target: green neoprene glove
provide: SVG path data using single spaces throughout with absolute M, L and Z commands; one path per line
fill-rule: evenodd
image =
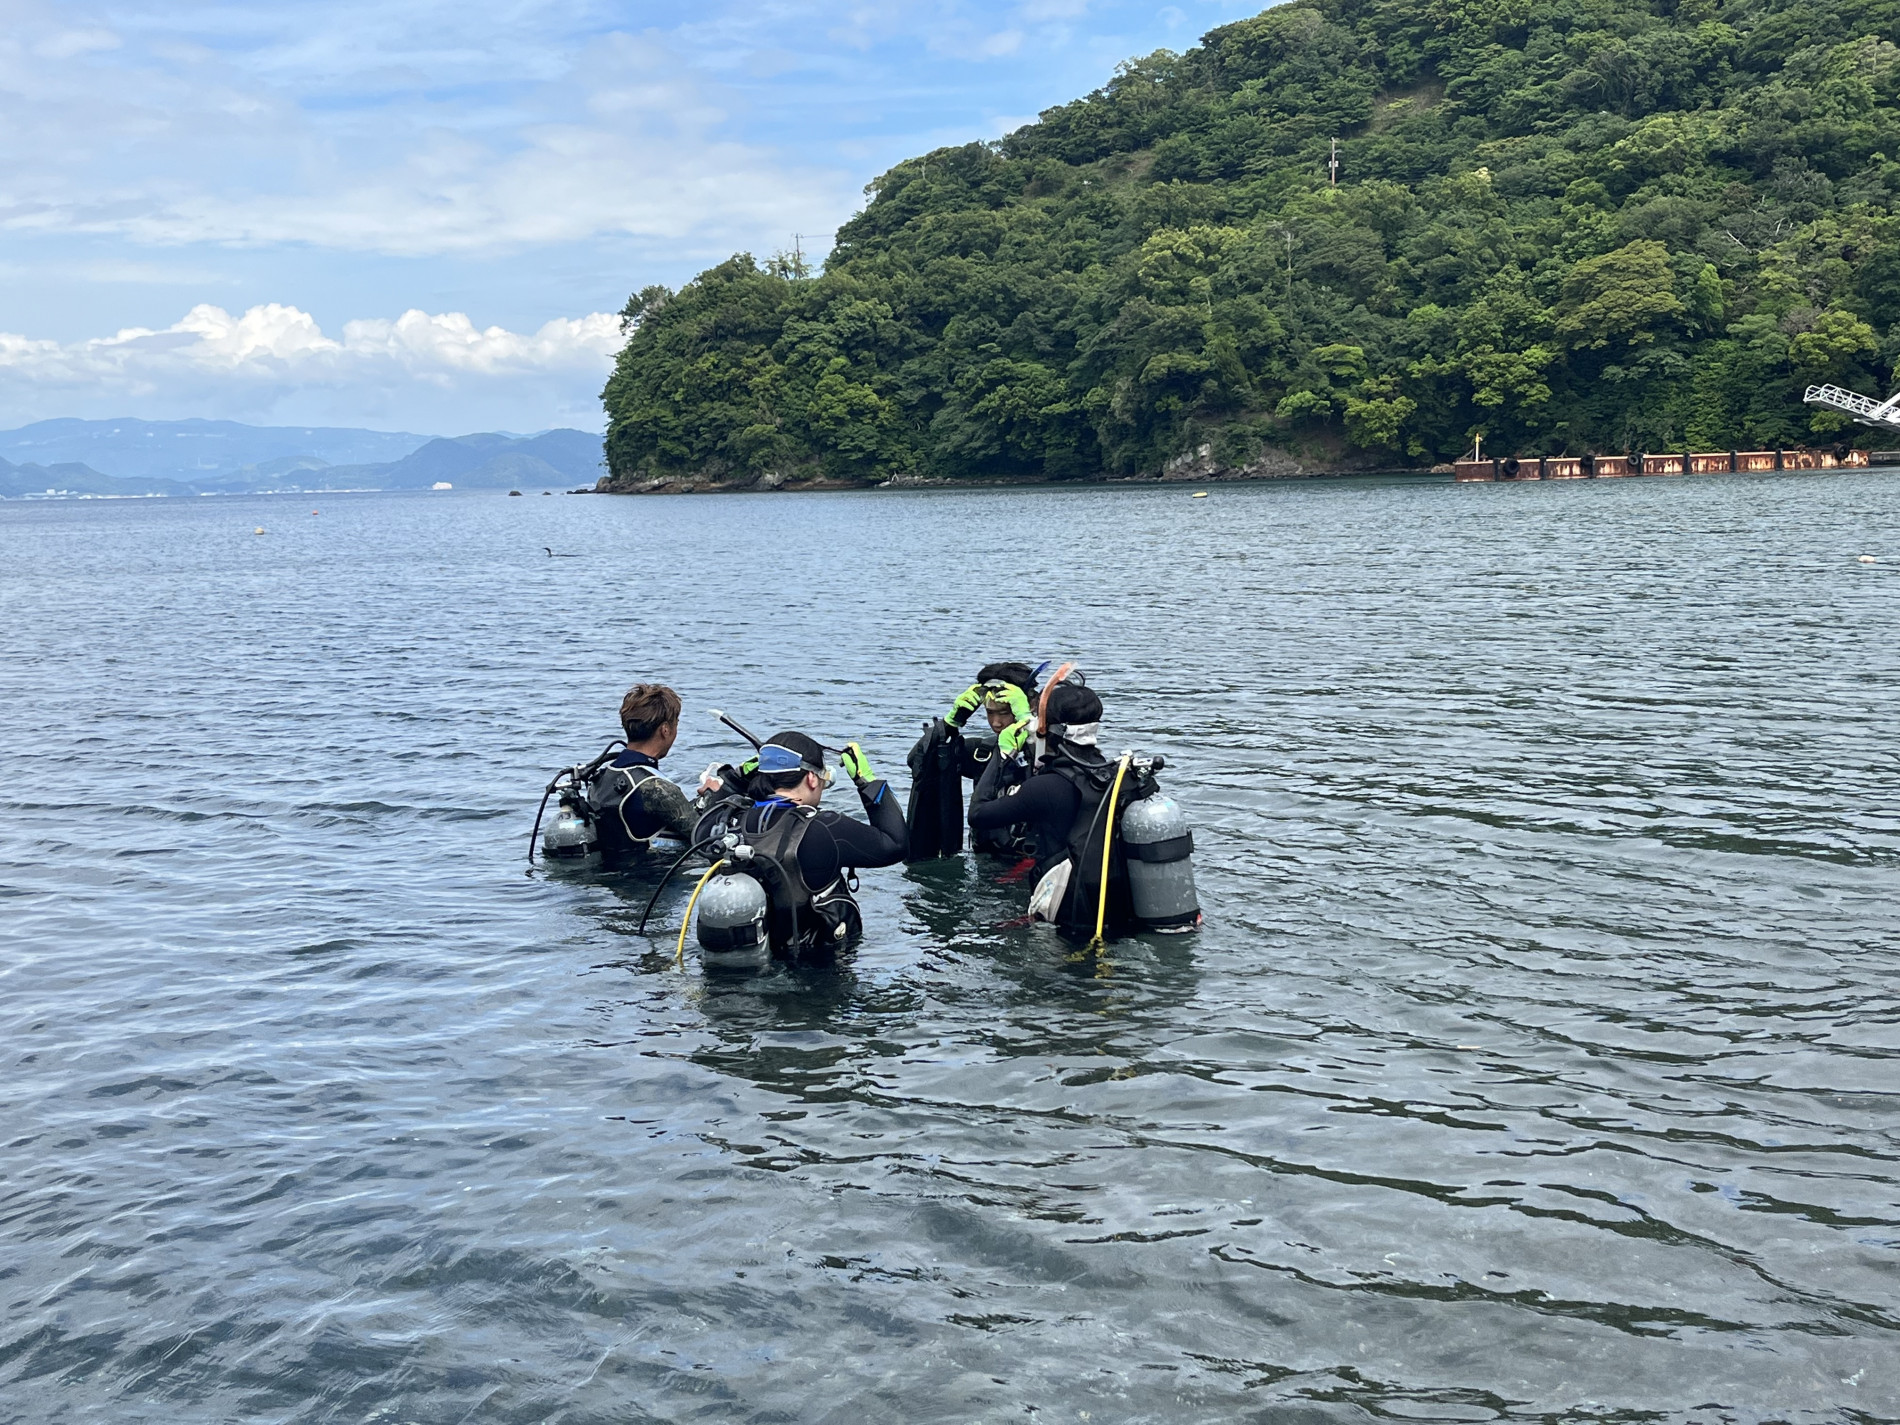
M 840 756 L 840 764 L 854 782 L 861 784 L 874 779 L 874 774 L 869 760 L 858 742 L 847 743 Z
M 1000 694 L 1005 700 L 1013 722 L 1019 722 L 1029 718 L 1031 711 L 1029 700 L 1025 692 L 1015 684 L 1005 682 Z
M 961 728 L 968 719 L 982 704 L 984 696 L 984 690 L 981 685 L 973 684 L 957 696 L 950 711 L 944 715 L 944 721 L 953 728 Z
M 1026 716 L 1001 731 L 998 737 L 998 748 L 1003 755 L 1011 755 L 1021 750 L 1030 741 L 1032 721 Z

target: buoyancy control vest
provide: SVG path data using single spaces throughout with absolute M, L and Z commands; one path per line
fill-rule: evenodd
M 958 728 L 940 719 L 931 719 L 906 758 L 913 777 L 906 813 L 907 860 L 914 863 L 957 854 L 963 846 L 962 768 L 966 759 L 965 742 Z
M 1128 806 L 1154 795 L 1159 788 L 1150 770 L 1130 764 L 1116 796 L 1113 825 L 1107 815 L 1107 801 L 1115 782 L 1119 764 L 1096 753 L 1086 760 L 1064 744 L 1042 760 L 1037 771 L 1062 776 L 1078 793 L 1078 809 L 1060 852 L 1044 858 L 1048 866 L 1066 858 L 1071 864 L 1067 888 L 1055 912 L 1055 925 L 1066 930 L 1093 930 L 1103 883 L 1103 849 L 1108 846 L 1106 926 L 1126 927 L 1136 920 L 1129 890 L 1126 849 L 1119 832 L 1122 814 Z
M 798 960 L 821 960 L 855 943 L 862 933 L 862 915 L 854 895 L 857 880 L 852 872 L 842 872 L 825 887 L 811 888 L 802 873 L 798 852 L 820 810 L 814 807 L 754 800 L 742 794 L 730 793 L 713 798 L 702 811 L 694 840 L 709 842 L 710 855 L 725 859 L 729 868 L 757 879 L 765 891 L 768 905 L 766 922 L 771 951 L 777 957 Z M 764 826 L 755 826 L 754 812 L 770 805 L 775 809 L 763 813 Z
M 974 780 L 970 805 L 1008 795 L 1027 780 L 1029 773 L 1027 761 L 1021 754 L 1001 754 L 996 737 L 965 738 L 963 775 Z M 1015 824 L 970 832 L 972 850 L 1019 859 L 1036 855 L 1035 838 L 1025 824 Z
M 656 836 L 665 830 L 665 825 L 649 814 L 638 800 L 639 789 L 647 782 L 661 776 L 656 767 L 645 764 L 609 765 L 601 768 L 593 775 L 586 788 L 587 801 L 600 834 L 604 851 L 610 854 L 646 850 Z M 636 825 L 650 829 L 635 830 Z

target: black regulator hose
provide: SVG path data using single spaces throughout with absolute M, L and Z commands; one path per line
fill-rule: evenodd
M 578 769 L 579 780 L 591 778 L 616 752 L 626 749 L 628 744 L 623 740 L 617 738 L 600 754 L 593 761 Z
M 541 799 L 530 837 L 530 844 L 528 852 L 528 863 L 531 870 L 534 865 L 539 829 L 543 819 L 547 803 L 559 786 L 563 778 L 570 775 L 572 769 L 562 769 L 547 786 Z
M 717 844 L 719 837 L 709 837 L 688 846 L 668 869 L 653 893 L 643 912 L 636 934 L 645 934 L 649 917 L 666 885 L 685 860 L 703 848 Z
M 625 748 L 627 744 L 622 740 L 616 739 L 598 756 L 591 762 L 581 767 L 563 769 L 555 774 L 545 790 L 538 809 L 530 839 L 528 862 L 531 869 L 534 864 L 539 828 L 543 819 L 547 803 L 559 786 L 564 778 L 572 778 L 575 784 L 590 778 L 617 751 Z

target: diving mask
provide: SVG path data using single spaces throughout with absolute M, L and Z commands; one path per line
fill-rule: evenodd
M 1007 709 L 1009 705 L 1008 690 L 1016 686 L 1003 679 L 990 679 L 982 684 L 984 705 L 988 708 Z
M 778 774 L 803 770 L 816 776 L 827 785 L 833 780 L 833 770 L 821 762 L 815 765 L 795 750 L 773 743 L 765 743 L 759 747 L 757 757 L 757 770 L 763 773 Z

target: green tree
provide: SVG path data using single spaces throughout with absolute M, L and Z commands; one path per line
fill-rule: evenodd
M 1523 452 L 1605 450 L 1685 440 L 1705 449 L 1875 437 L 1801 404 L 1809 382 L 1885 390 L 1900 349 L 1900 5 L 1890 0 L 1291 0 L 1210 31 L 1195 48 L 1129 60 L 1099 88 L 993 143 L 957 144 L 898 164 L 875 180 L 819 273 L 795 258 L 734 256 L 676 291 L 645 286 L 622 309 L 626 342 L 604 392 L 613 477 L 747 480 L 766 470 L 871 479 L 898 472 L 1048 478 L 1153 469 L 1204 443 L 1239 460 L 1266 442 L 1425 461 L 1456 454 L 1474 430 Z M 1324 166 L 1337 138 L 1344 165 L 1336 187 Z

